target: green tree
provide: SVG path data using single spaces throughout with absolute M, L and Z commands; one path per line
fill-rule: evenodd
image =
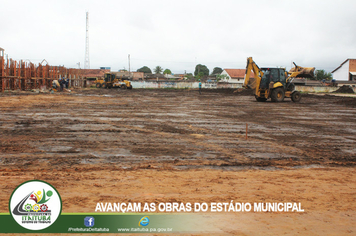
M 189 79 L 194 79 L 194 77 L 192 73 L 187 73 L 185 76 L 185 78 L 191 80 Z
M 196 75 L 195 79 L 198 80 L 202 79 L 205 75 L 204 74 L 203 72 L 199 72 L 198 75 Z
M 163 73 L 164 74 L 172 74 L 171 70 L 169 69 L 165 69 Z
M 196 64 L 194 75 L 197 76 L 198 76 L 200 72 L 201 74 L 202 72 L 203 76 L 208 76 L 209 74 L 209 69 L 204 65 L 198 64 L 197 66 Z
M 326 72 L 326 71 L 322 69 L 320 70 L 316 70 L 316 74 L 315 72 L 316 76 L 315 75 L 316 79 L 317 80 L 332 80 L 332 74 L 330 72 Z
M 219 74 L 216 76 L 216 79 L 217 81 L 227 79 L 228 77 L 228 75 L 224 74 L 223 75 Z
M 146 66 L 145 66 L 141 67 L 141 68 L 137 70 L 137 72 L 141 72 L 149 74 L 153 74 L 152 73 L 151 69 Z
M 221 74 L 223 71 L 223 69 L 219 67 L 215 67 L 213 70 L 212 75 L 214 75 Z
M 154 70 L 155 74 L 161 74 L 161 73 L 163 70 L 163 68 L 159 66 L 156 66 Z

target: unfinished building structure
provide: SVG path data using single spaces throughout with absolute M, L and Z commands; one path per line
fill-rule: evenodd
M 52 81 L 63 77 L 68 78 L 70 82 L 70 86 L 75 87 L 86 87 L 86 81 L 82 74 L 81 69 L 77 69 L 67 68 L 63 66 L 51 66 L 46 63 L 43 65 L 46 61 L 44 60 L 37 65 L 33 63 L 20 60 L 18 63 L 16 60 L 9 59 L 5 59 L 4 53 L 4 49 L 0 48 L 0 92 L 4 92 L 6 90 L 19 90 L 23 91 L 35 89 L 47 89 L 52 87 Z

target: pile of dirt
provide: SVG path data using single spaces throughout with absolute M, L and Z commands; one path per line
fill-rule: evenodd
M 253 92 L 255 90 L 251 89 L 248 89 L 240 88 L 234 91 L 234 93 L 238 95 L 245 96 L 250 96 L 254 95 Z
M 355 93 L 351 86 L 349 85 L 344 85 L 337 90 L 332 93 Z
M 233 88 L 218 88 L 216 89 L 202 89 L 203 93 L 207 92 L 214 93 L 229 95 L 246 96 L 253 96 L 253 90 L 251 89 L 237 88 L 239 89 Z
M 204 93 L 211 93 L 226 94 L 233 94 L 236 89 L 232 88 L 217 88 L 213 89 L 203 88 L 202 91 Z

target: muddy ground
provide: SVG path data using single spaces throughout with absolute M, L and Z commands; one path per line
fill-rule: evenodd
M 0 212 L 8 212 L 8 200 L 15 187 L 26 180 L 39 179 L 49 182 L 60 192 L 63 202 L 63 212 L 94 212 L 97 201 L 118 202 L 218 202 L 233 200 L 243 202 L 301 202 L 305 213 L 216 213 L 211 223 L 219 234 L 259 235 L 264 234 L 355 234 L 356 202 L 356 98 L 328 96 L 304 95 L 300 103 L 294 103 L 287 99 L 282 103 L 258 103 L 247 91 L 239 92 L 232 90 L 204 90 L 201 96 L 197 90 L 146 90 L 140 89 L 126 90 L 82 89 L 70 93 L 38 94 L 21 92 L 0 94 L 0 177 L 2 181 L 0 197 Z M 246 140 L 246 123 L 248 127 L 248 137 Z

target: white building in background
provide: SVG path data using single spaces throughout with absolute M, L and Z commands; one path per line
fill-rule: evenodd
M 225 75 L 227 76 L 226 79 L 221 80 L 221 82 L 235 83 L 242 84 L 243 84 L 244 80 L 244 76 L 245 76 L 246 69 L 224 69 L 221 75 Z M 250 78 L 253 78 L 254 76 L 253 72 L 252 74 L 251 72 Z
M 337 81 L 356 81 L 356 59 L 347 59 L 337 68 L 331 72 L 333 75 L 333 79 L 335 79 Z

